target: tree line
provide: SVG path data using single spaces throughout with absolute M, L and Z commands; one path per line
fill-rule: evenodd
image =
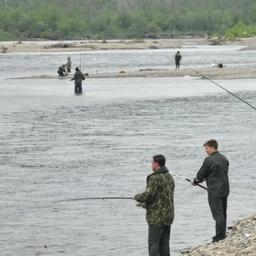
M 38 38 L 45 39 L 54 39 L 58 40 L 69 39 L 103 39 L 126 38 L 161 37 L 176 37 L 184 35 L 218 35 L 225 36 L 229 38 L 240 37 L 244 37 L 256 35 L 256 2 L 249 0 L 0 0 L 0 40 L 21 40 Z

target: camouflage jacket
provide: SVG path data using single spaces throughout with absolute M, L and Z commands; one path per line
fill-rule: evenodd
M 173 221 L 174 217 L 174 192 L 175 184 L 173 178 L 166 167 L 161 167 L 159 170 L 151 174 L 147 178 L 147 186 L 145 192 L 141 193 L 135 195 L 135 200 L 139 202 L 140 206 L 144 206 L 147 210 L 146 219 L 149 225 L 171 225 Z
M 80 71 L 76 71 L 72 79 L 70 80 L 75 80 L 75 82 L 83 82 L 81 81 L 86 79 L 85 78 L 82 72 L 79 70 Z

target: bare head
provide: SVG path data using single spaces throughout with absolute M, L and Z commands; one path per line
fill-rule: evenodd
M 160 169 L 160 168 L 165 166 L 166 160 L 164 156 L 159 154 L 160 155 L 157 155 L 153 156 L 152 165 L 152 170 L 155 172 Z
M 218 142 L 216 140 L 212 139 L 207 141 L 206 141 L 203 146 L 205 147 L 205 150 L 208 155 L 210 155 L 218 151 Z

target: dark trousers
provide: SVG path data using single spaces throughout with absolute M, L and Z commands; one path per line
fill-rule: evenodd
M 179 69 L 180 67 L 180 62 L 178 61 L 176 61 L 175 66 L 176 69 Z
M 169 246 L 170 234 L 170 226 L 159 226 L 149 225 L 148 234 L 148 248 L 149 256 L 170 256 Z
M 66 75 L 62 72 L 58 72 L 59 76 L 60 77 L 64 77 Z
M 225 238 L 226 234 L 226 230 L 227 210 L 227 197 L 213 197 L 209 196 L 208 199 L 209 205 L 212 213 L 213 219 L 214 219 L 216 224 L 215 226 L 216 230 L 216 234 L 213 238 L 213 242 L 216 242 Z
M 75 82 L 75 90 L 74 88 L 75 94 L 82 94 L 82 82 Z

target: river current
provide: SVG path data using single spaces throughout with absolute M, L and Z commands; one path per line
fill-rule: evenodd
M 194 177 L 206 156 L 202 146 L 207 139 L 216 138 L 220 144 L 220 149 L 230 160 L 230 175 L 231 192 L 228 204 L 228 225 L 230 226 L 237 220 L 255 213 L 256 178 L 255 169 L 256 122 L 255 111 L 206 80 L 186 77 L 174 78 L 133 78 L 89 79 L 84 82 L 84 96 L 73 96 L 73 83 L 67 80 L 51 79 L 34 80 L 10 79 L 5 78 L 27 75 L 52 73 L 46 63 L 54 67 L 68 56 L 66 53 L 57 55 L 50 54 L 40 55 L 1 55 L 0 104 L 0 243 L 2 256 L 58 255 L 77 256 L 83 255 L 124 256 L 147 255 L 147 227 L 144 210 L 136 207 L 134 200 L 71 200 L 88 197 L 117 196 L 131 196 L 145 189 L 146 176 L 151 173 L 149 162 L 154 154 L 165 154 L 170 172 L 190 178 Z M 207 201 L 207 195 L 204 190 L 192 186 L 184 180 L 175 178 L 175 215 L 170 242 L 172 255 L 178 255 L 181 250 L 210 241 L 214 233 L 214 225 Z M 256 79 L 244 80 L 217 80 L 220 84 L 256 106 Z M 233 59 L 233 64 L 245 61 L 246 52 L 218 48 L 214 51 L 211 47 L 202 51 L 205 55 Z M 143 68 L 153 67 L 152 56 L 156 55 L 161 60 L 155 51 L 141 52 L 140 62 Z M 103 71 L 109 69 L 108 63 L 112 63 L 111 52 L 101 53 Z M 199 52 L 193 51 L 190 58 L 191 65 L 196 65 Z M 158 62 L 157 67 L 167 67 L 167 56 L 161 54 L 166 60 Z M 98 63 L 92 61 L 88 64 L 94 71 Z M 136 51 L 129 51 L 127 55 L 136 56 Z M 79 63 L 79 54 L 72 57 Z M 133 63 L 137 63 L 135 57 L 131 57 Z M 247 64 L 251 63 L 252 59 L 248 58 Z

